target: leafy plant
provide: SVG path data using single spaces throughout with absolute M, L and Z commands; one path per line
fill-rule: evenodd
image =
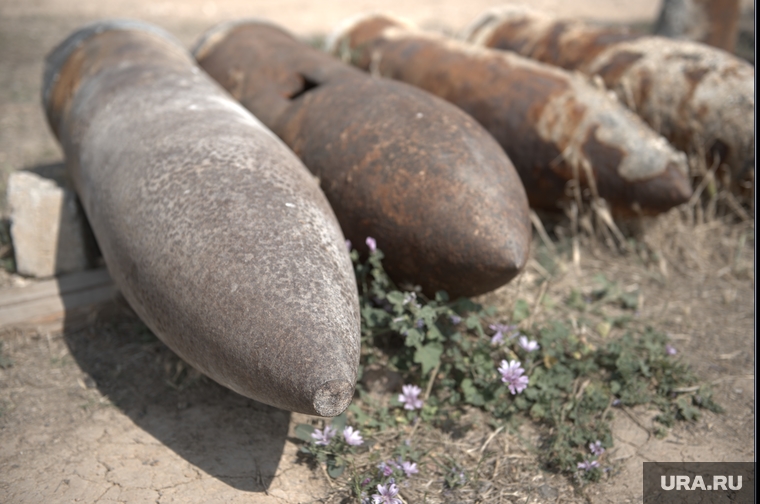
M 360 294 L 362 325 L 361 369 L 376 364 L 401 374 L 405 385 L 401 394 L 382 404 L 358 386 L 359 399 L 348 410 L 355 423 L 369 436 L 408 425 L 444 428 L 456 422 L 465 407 L 476 407 L 486 412 L 493 427 L 527 416 L 546 427 L 540 458 L 546 466 L 574 475 L 582 480 L 597 480 L 603 472 L 604 452 L 613 444 L 609 421 L 615 408 L 651 403 L 662 411 L 657 420 L 666 428 L 678 420 L 696 420 L 702 408 L 720 412 L 707 387 L 689 388 L 696 380 L 687 367 L 676 358 L 666 336 L 650 328 L 632 330 L 597 347 L 580 336 L 561 320 L 552 320 L 543 326 L 518 330 L 517 323 L 530 318 L 530 305 L 519 299 L 515 304 L 510 325 L 493 319 L 495 311 L 465 298 L 451 301 L 445 292 L 437 292 L 433 298 L 426 297 L 419 288 L 399 289 L 386 274 L 382 266 L 383 253 L 368 239 L 370 254 L 363 262 L 355 249 L 351 252 Z M 375 455 L 376 467 L 362 468 L 349 477 L 353 495 L 366 498 L 372 488 L 388 492 L 391 484 L 413 476 L 401 467 L 424 461 L 425 455 L 397 438 L 399 443 L 389 460 Z M 588 297 L 574 291 L 566 304 L 580 311 L 592 310 L 609 303 L 627 311 L 637 309 L 638 291 L 626 292 L 602 276 L 595 278 L 600 287 Z M 307 443 L 300 451 L 326 466 L 329 475 L 336 478 L 350 465 L 354 450 L 339 442 L 318 446 L 313 439 L 314 426 L 301 425 L 296 432 Z M 444 488 L 450 489 L 468 484 L 466 472 L 453 460 L 434 460 Z M 607 320 L 609 327 L 627 327 L 627 316 Z M 333 420 L 334 429 L 341 429 L 346 416 Z

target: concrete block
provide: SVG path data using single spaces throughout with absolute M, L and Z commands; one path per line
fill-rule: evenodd
M 67 184 L 64 166 L 60 164 L 42 167 L 31 171 L 16 171 L 9 176 L 7 197 L 10 209 L 11 237 L 14 247 L 17 271 L 21 274 L 41 278 L 87 269 L 91 266 L 95 255 L 91 232 L 75 193 Z

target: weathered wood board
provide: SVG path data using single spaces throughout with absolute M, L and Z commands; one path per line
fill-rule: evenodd
M 28 286 L 12 288 L 0 291 L 0 329 L 39 327 L 48 332 L 54 332 L 73 327 L 87 318 L 94 308 L 114 299 L 117 295 L 117 290 L 106 269 L 102 269 L 83 271 L 32 284 Z

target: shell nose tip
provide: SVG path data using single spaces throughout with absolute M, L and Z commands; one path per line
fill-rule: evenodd
M 333 417 L 338 415 L 344 411 L 349 405 L 353 397 L 354 389 L 354 384 L 347 380 L 341 379 L 329 381 L 321 385 L 314 394 L 312 401 L 315 412 L 319 415 L 325 417 Z

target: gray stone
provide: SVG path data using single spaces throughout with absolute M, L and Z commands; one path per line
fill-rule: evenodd
M 41 278 L 83 270 L 91 266 L 94 255 L 87 222 L 74 192 L 65 183 L 65 170 L 63 165 L 55 165 L 32 171 L 16 171 L 9 176 L 7 196 L 10 208 L 11 236 L 14 248 L 17 270 L 20 274 Z

